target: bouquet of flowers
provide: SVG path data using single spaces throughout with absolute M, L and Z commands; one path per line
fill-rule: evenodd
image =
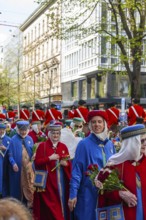
M 122 180 L 119 179 L 119 174 L 118 170 L 113 168 L 114 167 L 106 167 L 100 170 L 100 171 L 95 178 L 95 184 L 99 189 L 101 194 L 103 194 L 105 190 L 106 191 L 110 191 L 119 190 L 123 190 L 121 189 L 127 190 L 124 186 Z
M 90 176 L 89 177 L 93 185 L 95 185 L 95 179 L 99 172 L 98 165 L 96 164 L 90 164 L 88 167 L 86 172 L 85 173 L 86 176 Z
M 57 165 L 50 171 L 54 172 L 53 171 L 61 166 L 61 160 L 66 161 L 70 160 L 70 155 L 64 155 L 60 156 L 60 158 L 58 162 L 57 160 Z
M 47 137 L 43 135 L 42 136 L 38 136 L 38 140 L 39 144 L 41 142 L 43 142 L 47 140 Z

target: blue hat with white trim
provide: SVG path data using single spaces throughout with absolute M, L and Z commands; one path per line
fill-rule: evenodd
M 142 124 L 137 124 L 135 125 L 126 127 L 121 130 L 121 136 L 122 140 L 132 137 L 139 135 L 145 134 L 146 133 L 146 129 L 144 125 Z
M 6 129 L 6 125 L 2 123 L 0 123 L 0 129 Z
M 48 128 L 49 131 L 54 131 L 52 130 L 58 131 L 59 129 L 59 132 L 62 128 L 63 127 L 59 124 L 55 125 L 57 124 L 51 124 L 53 125 L 49 125 Z
M 29 122 L 27 121 L 20 121 L 16 122 L 16 124 L 18 128 L 18 129 L 23 130 L 27 130 L 29 127 Z

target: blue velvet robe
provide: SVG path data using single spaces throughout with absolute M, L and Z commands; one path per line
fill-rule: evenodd
M 21 191 L 21 176 L 22 150 L 22 138 L 20 135 L 16 134 L 16 135 L 12 137 L 9 148 L 7 154 L 7 158 L 9 158 L 5 160 L 5 164 L 6 162 L 8 167 L 5 174 L 6 175 L 8 175 L 8 178 L 7 178 L 9 181 L 5 186 L 3 189 L 3 196 L 8 196 L 13 197 L 19 200 L 23 199 L 22 198 Z M 33 141 L 31 137 L 27 135 L 24 139 L 25 146 L 30 159 L 31 159 L 32 155 Z M 19 169 L 19 171 L 18 172 L 14 172 L 12 166 L 16 163 Z M 4 178 L 5 180 L 5 177 Z
M 87 167 L 91 164 L 98 164 L 100 170 L 103 166 L 103 161 L 102 146 L 104 145 L 103 149 L 106 157 L 106 160 L 115 153 L 115 149 L 112 142 L 110 140 L 106 139 L 104 142 L 97 138 L 94 134 L 90 134 L 88 137 L 79 142 L 79 144 L 78 144 L 73 162 L 72 176 L 70 184 L 70 198 L 72 199 L 76 197 L 77 197 L 77 202 L 76 206 L 74 210 L 74 216 L 75 220 L 80 220 L 84 219 L 91 220 L 96 220 L 95 210 L 96 208 L 98 193 L 97 188 L 93 186 L 91 180 L 85 174 L 86 170 L 87 172 Z
M 2 194 L 2 189 L 3 175 L 3 162 L 6 151 L 2 151 L 2 155 L 0 152 L 0 194 Z M 7 135 L 4 135 L 3 139 L 2 137 L 2 143 L 7 149 L 10 143 L 11 137 L 10 139 Z M 4 156 L 2 156 L 3 153 Z

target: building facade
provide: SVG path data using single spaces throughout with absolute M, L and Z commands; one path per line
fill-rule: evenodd
M 21 26 L 20 28 L 22 32 L 23 36 L 23 87 L 24 91 L 27 96 L 24 101 L 29 101 L 34 104 L 38 102 L 38 101 L 47 106 L 52 102 L 60 103 L 62 99 L 61 92 L 60 69 L 60 55 L 61 45 L 59 40 L 53 37 L 53 33 L 49 25 L 51 18 L 48 14 L 48 10 L 53 10 L 54 5 L 54 1 L 50 1 L 45 4 L 40 5 L 29 17 Z M 56 16 L 59 14 L 59 10 L 55 6 L 54 13 Z
M 67 39 L 63 41 L 62 46 L 62 71 L 61 75 L 63 101 L 72 100 L 85 99 L 87 100 L 99 98 L 124 97 L 130 96 L 130 86 L 128 76 L 123 72 L 126 72 L 125 66 L 121 62 L 119 58 L 120 52 L 116 44 L 112 44 L 103 33 L 97 32 L 90 34 L 83 34 L 83 29 L 81 34 L 77 33 L 81 30 L 77 29 L 76 33 L 72 31 L 68 34 Z M 86 28 L 94 29 L 94 24 L 99 27 L 102 26 L 109 32 L 113 29 L 114 34 L 114 22 L 112 22 L 112 17 L 110 13 L 105 6 L 105 2 L 100 2 L 92 12 L 92 14 L 88 20 L 84 23 L 83 27 L 86 31 Z M 141 68 L 141 87 L 142 97 L 146 97 L 145 93 L 146 83 L 145 73 L 146 71 L 146 64 L 144 60 L 143 60 Z M 145 52 L 145 41 L 144 39 L 143 50 Z M 82 23 L 82 19 L 79 19 L 78 24 Z M 82 11 L 82 7 L 78 10 Z M 80 35 L 82 37 L 76 37 Z

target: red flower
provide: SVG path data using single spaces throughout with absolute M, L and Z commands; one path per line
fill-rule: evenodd
M 93 171 L 97 169 L 98 169 L 98 165 L 96 164 L 90 164 L 87 169 Z
M 90 176 L 90 172 L 88 171 L 86 171 L 85 174 L 86 176 Z
M 70 155 L 61 155 L 60 158 L 60 160 L 66 160 L 70 159 Z
M 104 169 L 100 170 L 100 171 L 98 175 L 97 176 L 97 180 L 98 180 L 103 183 L 108 177 L 111 172 L 112 171 L 108 168 L 106 168 L 103 170 Z

